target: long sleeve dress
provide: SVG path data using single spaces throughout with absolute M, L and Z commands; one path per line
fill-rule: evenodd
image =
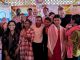
M 23 29 L 20 34 L 19 47 L 20 45 L 20 60 L 34 60 L 33 56 L 32 43 L 32 42 L 34 38 L 34 33 L 33 28 L 32 30 L 31 28 L 27 30 Z M 29 36 L 30 36 L 30 39 L 26 38 Z
M 5 51 L 7 51 L 8 55 L 9 56 L 11 60 L 18 60 L 19 56 L 17 54 L 15 57 L 15 52 L 18 46 L 17 45 L 19 41 L 19 35 L 16 31 L 13 35 L 9 32 L 5 32 L 4 34 L 3 32 L 2 41 L 2 60 L 5 60 L 6 56 L 6 55 Z

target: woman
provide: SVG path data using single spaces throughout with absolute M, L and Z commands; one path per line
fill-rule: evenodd
M 67 31 L 66 31 L 66 37 L 67 37 L 67 45 L 66 45 L 66 51 L 67 51 L 67 60 L 73 60 L 74 59 L 76 60 L 77 58 L 75 56 L 73 56 L 74 55 L 73 50 L 76 49 L 74 48 L 75 44 L 73 44 L 74 41 L 73 40 L 77 40 L 75 38 L 76 37 L 76 34 L 74 33 L 76 30 L 80 30 L 80 27 L 78 26 L 80 24 L 80 22 L 79 22 L 79 17 L 77 15 L 74 15 L 72 17 L 73 22 L 75 22 L 74 25 L 71 28 L 67 29 Z M 77 34 L 77 36 L 79 35 Z M 73 35 L 75 35 L 74 37 Z M 73 36 L 73 37 L 72 36 Z M 75 43 L 76 43 L 76 42 Z
M 50 19 L 51 17 L 51 22 L 54 23 L 53 21 L 54 19 L 55 13 L 54 12 L 50 12 L 49 15 Z
M 31 24 L 31 21 L 27 19 L 24 23 L 24 27 L 21 32 L 20 35 L 19 46 L 18 46 L 20 50 L 20 59 L 23 60 L 34 60 L 33 57 L 32 42 L 34 38 L 34 32 L 32 28 L 30 28 Z
M 19 52 L 16 52 L 18 41 L 19 43 L 19 34 L 16 29 L 16 23 L 13 21 L 9 21 L 8 25 L 7 26 L 7 30 L 3 33 L 2 40 L 2 55 L 3 53 L 2 58 L 4 60 L 19 60 L 17 59 L 18 55 L 17 53 Z

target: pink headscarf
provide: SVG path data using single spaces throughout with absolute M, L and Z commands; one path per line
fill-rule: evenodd
M 48 49 L 52 52 L 50 53 L 54 54 L 53 50 L 54 50 L 56 44 L 58 39 L 58 30 L 54 24 L 52 24 L 48 29 Z M 63 51 L 65 48 L 64 42 L 62 42 L 66 40 L 64 40 L 65 30 L 64 28 L 60 26 L 60 39 L 61 49 L 61 53 L 63 56 L 63 52 L 65 51 Z

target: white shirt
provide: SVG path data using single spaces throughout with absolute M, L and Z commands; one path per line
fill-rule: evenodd
M 43 32 L 42 34 L 44 25 L 41 25 L 41 27 L 37 28 L 36 25 L 32 25 L 32 29 L 33 28 L 35 33 L 33 42 L 37 43 L 41 43 L 43 38 Z

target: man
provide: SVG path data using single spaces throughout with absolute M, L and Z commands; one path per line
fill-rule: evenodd
M 33 11 L 32 8 L 28 8 L 27 12 L 28 10 L 28 14 L 27 18 L 31 20 L 30 21 L 33 23 L 31 24 L 35 24 L 35 20 L 33 15 Z
M 50 10 L 46 7 L 44 7 L 43 10 L 44 17 L 48 17 L 49 11 Z
M 18 9 L 16 9 L 16 16 L 14 16 L 12 20 L 16 22 L 17 23 L 21 22 L 21 16 L 20 15 L 21 11 L 18 7 Z
M 36 19 L 36 23 L 33 25 L 32 26 L 33 30 L 34 28 L 35 34 L 33 42 L 33 48 L 34 56 L 34 60 L 43 60 L 43 43 L 42 45 L 43 36 L 42 31 L 43 33 L 43 27 L 44 27 L 42 23 L 42 17 L 41 16 L 37 16 Z
M 61 60 L 65 57 L 62 56 L 64 56 L 65 48 L 65 29 L 59 24 L 61 24 L 61 20 L 59 15 L 55 15 L 54 20 L 54 24 L 51 25 L 48 30 L 48 48 L 49 60 L 54 60 L 52 59 L 57 60 Z M 51 54 L 52 54 L 52 55 L 51 56 Z
M 70 24 L 71 16 L 72 15 L 66 14 L 66 13 L 63 8 L 64 7 L 59 7 L 58 9 L 58 13 L 60 16 L 62 23 L 61 21 L 61 26 L 65 27 L 69 22 Z

